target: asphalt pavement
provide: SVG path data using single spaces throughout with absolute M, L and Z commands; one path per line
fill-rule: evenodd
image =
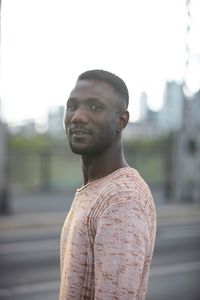
M 0 299 L 3 300 L 53 300 L 58 299 L 59 281 L 59 242 L 61 229 L 68 210 L 71 204 L 72 194 L 60 194 L 26 195 L 19 197 L 12 198 L 12 214 L 0 217 L 0 267 L 1 271 L 0 282 Z M 155 249 L 153 258 L 147 295 L 146 300 L 169 300 L 173 299 L 180 300 L 200 300 L 200 205 L 185 205 L 157 205 L 158 227 Z

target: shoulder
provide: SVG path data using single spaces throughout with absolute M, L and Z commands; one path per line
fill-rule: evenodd
M 93 212 L 96 212 L 92 215 L 98 216 L 97 220 L 104 214 L 113 213 L 113 209 L 119 213 L 123 213 L 128 215 L 137 212 L 142 215 L 148 219 L 151 215 L 155 213 L 154 201 L 150 190 L 147 184 L 136 170 L 129 167 L 127 168 L 120 169 L 107 177 L 107 180 L 102 183 L 101 192 L 93 208 Z
M 102 194 L 101 196 L 106 198 L 107 200 L 115 198 L 121 199 L 123 201 L 127 201 L 127 198 L 131 200 L 132 199 L 136 203 L 146 207 L 147 203 L 152 204 L 153 200 L 153 198 L 150 189 L 148 185 L 136 169 L 129 167 L 126 168 L 123 168 L 118 170 L 109 176 L 102 189 Z M 117 197 L 120 195 L 122 197 Z

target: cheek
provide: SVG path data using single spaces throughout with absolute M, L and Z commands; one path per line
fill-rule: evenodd
M 117 128 L 116 120 L 114 119 L 112 120 L 110 119 L 101 124 L 100 131 L 101 135 L 103 136 L 107 136 L 116 135 L 114 134 L 118 131 Z

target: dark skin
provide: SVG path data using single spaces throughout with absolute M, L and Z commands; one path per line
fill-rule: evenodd
M 118 94 L 111 85 L 103 81 L 97 80 L 79 80 L 72 91 L 68 100 L 65 118 L 65 126 L 70 146 L 73 152 L 81 155 L 82 159 L 82 166 L 84 178 L 84 184 L 99 179 L 108 175 L 120 168 L 126 167 L 128 165 L 124 158 L 121 137 L 122 130 L 126 127 L 129 119 L 129 115 L 124 100 Z

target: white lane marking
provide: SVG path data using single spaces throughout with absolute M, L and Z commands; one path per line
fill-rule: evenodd
M 150 277 L 160 276 L 165 275 L 173 274 L 190 272 L 193 271 L 200 270 L 200 261 L 194 261 L 190 262 L 185 262 L 176 264 L 156 266 L 152 267 L 150 273 Z
M 51 240 L 42 240 L 30 241 L 11 243 L 6 243 L 1 245 L 0 250 L 0 255 L 4 255 L 19 254 L 27 252 L 50 251 L 48 250 L 58 250 L 59 248 L 59 240 L 57 239 L 53 239 Z
M 59 280 L 51 281 L 41 283 L 25 284 L 27 285 L 16 286 L 8 288 L 0 289 L 0 296 L 3 297 L 7 297 L 21 295 L 35 294 L 44 292 L 53 291 L 59 291 L 60 280 L 59 282 Z M 151 268 L 150 277 L 162 276 L 167 275 L 180 273 L 193 271 L 200 270 L 200 261 L 192 261 L 194 262 L 189 262 L 160 266 L 155 266 Z

